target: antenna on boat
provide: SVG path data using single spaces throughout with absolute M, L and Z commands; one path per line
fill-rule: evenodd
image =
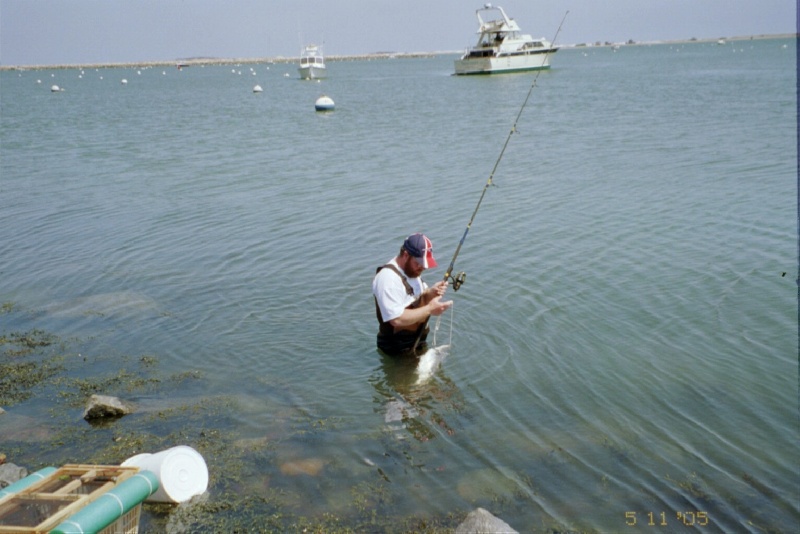
M 527 94 L 508 134 L 498 157 L 479 198 L 478 202 L 467 225 L 443 279 L 446 282 L 452 282 L 454 291 L 457 291 L 465 281 L 467 275 L 463 271 L 454 276 L 452 274 L 456 260 L 460 252 L 462 246 L 473 223 L 488 188 L 493 185 L 493 178 L 512 136 L 516 131 L 517 124 L 528 102 L 542 70 L 537 70 Z M 567 11 L 561 21 L 552 41 L 554 45 L 569 12 Z

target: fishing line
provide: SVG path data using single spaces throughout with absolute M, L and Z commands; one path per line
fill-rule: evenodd
M 448 346 L 452 346 L 452 336 L 454 317 L 454 304 L 450 309 L 450 322 L 449 337 Z M 443 315 L 439 315 L 434 326 L 433 333 L 433 347 L 437 347 L 436 339 L 436 335 L 439 329 L 440 324 L 442 316 Z
M 544 69 L 538 69 L 525 98 L 514 120 L 514 122 L 506 138 L 500 153 L 494 165 L 460 241 L 444 276 L 443 282 L 452 282 L 454 291 L 458 291 L 459 287 L 466 281 L 466 273 L 462 271 L 452 277 L 454 265 L 487 191 L 493 185 L 493 178 L 501 161 L 512 136 L 516 131 L 517 124 L 525 108 L 536 85 L 539 76 Z M 551 43 L 554 46 L 569 12 L 567 11 L 561 21 Z M 412 349 L 415 352 L 425 328 L 421 328 Z M 439 315 L 434 326 L 434 347 L 435 345 L 435 333 L 438 329 L 441 319 L 441 315 Z M 452 334 L 453 314 L 451 309 L 450 343 L 452 343 Z M 427 326 L 427 319 L 425 323 Z
M 452 283 L 454 291 L 457 291 L 466 279 L 466 273 L 462 271 L 456 275 L 452 276 L 454 265 L 483 200 L 488 188 L 494 185 L 493 180 L 496 171 L 503 157 L 512 136 L 517 130 L 517 124 L 525 108 L 536 85 L 539 76 L 544 69 L 538 69 L 521 107 L 507 136 L 497 159 L 479 198 L 478 202 L 466 227 L 463 235 L 457 247 L 447 270 L 444 276 L 443 281 Z M 569 11 L 567 11 L 561 21 L 551 43 L 554 46 Z

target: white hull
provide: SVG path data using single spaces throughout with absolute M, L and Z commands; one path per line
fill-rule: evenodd
M 478 38 L 474 46 L 468 49 L 461 58 L 455 61 L 455 75 L 507 73 L 546 69 L 550 68 L 550 56 L 559 50 L 544 38 L 535 39 L 528 34 L 524 34 L 517 23 L 505 13 L 502 7 L 486 3 L 484 7 L 476 10 L 476 16 L 479 23 Z
M 327 73 L 323 55 L 320 47 L 316 45 L 308 45 L 302 50 L 298 70 L 301 79 L 310 80 L 326 78 Z
M 309 80 L 326 78 L 327 74 L 326 67 L 314 66 L 309 66 L 307 67 L 299 67 L 298 70 L 301 79 Z
M 458 75 L 502 73 L 517 72 L 546 69 L 550 68 L 550 56 L 555 53 L 558 49 L 549 49 L 551 50 L 519 56 L 488 57 L 476 58 L 464 58 L 455 61 L 455 74 Z

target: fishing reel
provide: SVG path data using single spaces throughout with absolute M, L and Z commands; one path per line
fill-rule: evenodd
M 462 271 L 458 273 L 454 276 L 450 276 L 448 280 L 452 282 L 453 290 L 457 291 L 465 281 L 466 279 L 466 273 Z

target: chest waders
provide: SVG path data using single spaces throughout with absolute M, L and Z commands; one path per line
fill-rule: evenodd
M 376 315 L 380 326 L 377 336 L 377 345 L 380 350 L 391 356 L 410 355 L 420 355 L 428 349 L 426 341 L 429 330 L 428 325 L 428 319 L 418 324 L 416 328 L 396 331 L 390 322 L 384 321 L 376 297 Z M 407 295 L 413 296 L 413 290 L 406 278 L 394 265 L 388 264 L 380 267 L 376 270 L 376 274 L 384 268 L 388 268 L 397 274 L 401 279 L 405 288 Z M 411 309 L 418 308 L 421 303 L 421 296 L 406 308 Z

